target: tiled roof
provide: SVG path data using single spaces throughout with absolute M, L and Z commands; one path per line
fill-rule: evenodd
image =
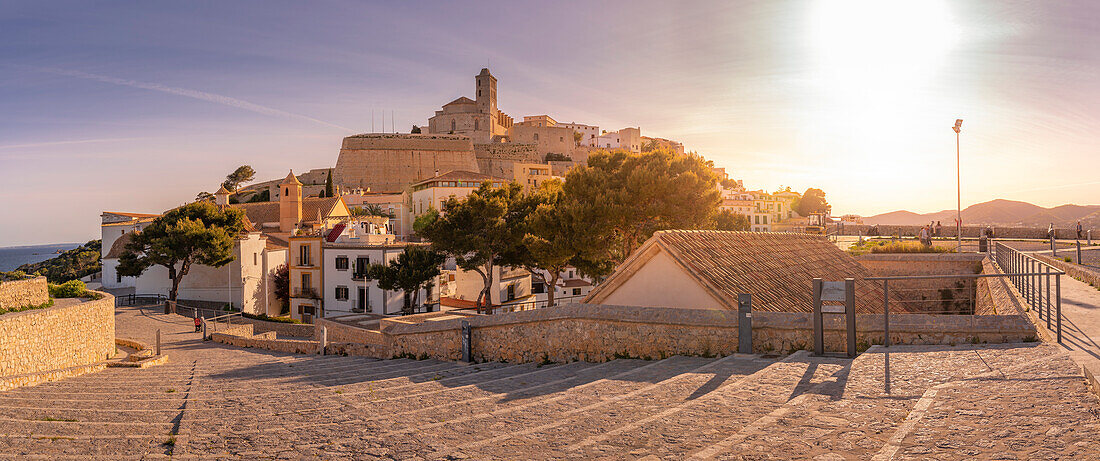
M 634 254 L 640 254 L 651 244 L 659 245 L 694 278 L 712 290 L 728 308 L 735 309 L 738 293 L 751 293 L 753 310 L 787 312 L 810 312 L 812 308 L 812 278 L 820 278 L 830 281 L 839 281 L 849 278 L 856 278 L 856 307 L 858 313 L 881 312 L 883 294 L 880 286 L 864 279 L 872 275 L 864 266 L 822 236 L 790 233 L 772 233 L 670 230 L 658 232 Z M 904 304 L 895 304 L 901 312 Z
M 103 258 L 106 259 L 115 259 L 119 258 L 123 251 L 126 244 L 131 240 L 132 232 L 122 234 L 119 238 L 114 241 L 108 252 Z
M 460 104 L 476 104 L 476 102 L 468 98 L 469 97 L 462 96 L 444 105 L 444 107 L 451 105 Z
M 582 287 L 586 286 L 590 286 L 593 284 L 583 279 L 568 279 L 563 281 L 563 286 L 566 288 Z
M 345 223 L 339 223 L 332 228 L 325 239 L 329 242 L 334 242 L 340 235 L 343 231 L 347 227 Z
M 259 229 L 263 223 L 278 223 L 280 216 L 280 204 L 277 200 L 273 202 L 261 202 L 236 204 L 230 205 L 244 210 L 249 221 Z M 318 222 L 318 212 L 326 216 L 334 207 L 340 197 L 328 197 L 324 198 L 310 197 L 303 197 L 302 202 L 302 222 Z
M 115 212 L 105 211 L 104 214 L 110 214 L 129 217 L 134 218 L 152 218 L 159 217 L 159 214 L 136 213 L 122 212 Z
M 413 184 L 413 186 L 435 181 L 483 181 L 487 180 L 496 181 L 510 181 L 509 179 L 501 178 L 477 172 L 454 170 L 455 171 L 450 171 L 437 176 L 425 179 Z

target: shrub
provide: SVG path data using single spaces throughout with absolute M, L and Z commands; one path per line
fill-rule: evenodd
M 1068 257 L 1064 257 L 1063 260 L 1068 263 L 1073 263 L 1072 258 L 1067 256 Z
M 77 280 L 71 280 L 59 285 L 51 284 L 48 287 L 50 296 L 54 298 L 73 298 L 86 296 L 85 295 L 87 291 L 85 284 L 81 281 Z

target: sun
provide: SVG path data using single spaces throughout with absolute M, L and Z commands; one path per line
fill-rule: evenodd
M 872 90 L 878 87 L 896 87 L 918 82 L 938 70 L 947 54 L 955 45 L 959 34 L 946 0 L 909 1 L 869 0 L 849 0 L 845 1 L 822 1 L 816 4 L 811 19 L 809 37 L 822 73 L 833 83 L 854 82 Z

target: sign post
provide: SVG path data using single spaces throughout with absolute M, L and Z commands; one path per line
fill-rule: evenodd
M 744 294 L 738 294 L 738 336 L 739 344 L 738 353 L 752 354 L 752 323 L 751 300 L 751 294 Z
M 462 362 L 471 363 L 471 328 L 469 322 L 465 320 L 461 320 L 461 334 Z
M 824 355 L 824 331 L 823 314 L 844 314 L 845 318 L 847 338 L 846 344 L 848 357 L 855 357 L 856 353 L 855 314 L 855 281 L 852 277 L 841 281 L 825 281 L 816 277 L 813 281 L 813 309 L 814 349 L 815 355 Z M 844 305 L 824 305 L 824 302 L 842 302 Z

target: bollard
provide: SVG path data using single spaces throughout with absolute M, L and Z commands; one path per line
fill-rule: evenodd
M 884 279 L 883 282 L 884 306 L 884 347 L 890 347 L 889 315 L 889 296 L 888 279 Z
M 162 330 L 158 329 L 156 330 L 156 334 L 155 351 L 157 356 L 161 356 L 161 331 Z
M 1057 256 L 1057 250 L 1055 238 L 1052 236 L 1050 240 L 1051 249 L 1052 253 L 1052 256 L 1056 258 Z
M 1060 345 L 1062 342 L 1062 333 L 1061 298 L 1061 274 L 1057 274 L 1055 279 L 1056 283 L 1056 310 L 1055 314 L 1057 317 L 1056 321 L 1057 335 L 1057 341 Z
M 751 294 L 742 293 L 738 295 L 738 333 L 739 345 L 738 352 L 744 354 L 752 354 L 752 309 Z
M 321 326 L 320 331 L 319 345 L 319 349 L 318 353 L 322 355 L 326 355 L 327 347 L 327 329 L 325 326 Z
M 1082 264 L 1082 255 L 1081 244 L 1080 240 L 1076 240 L 1076 263 L 1078 264 Z

